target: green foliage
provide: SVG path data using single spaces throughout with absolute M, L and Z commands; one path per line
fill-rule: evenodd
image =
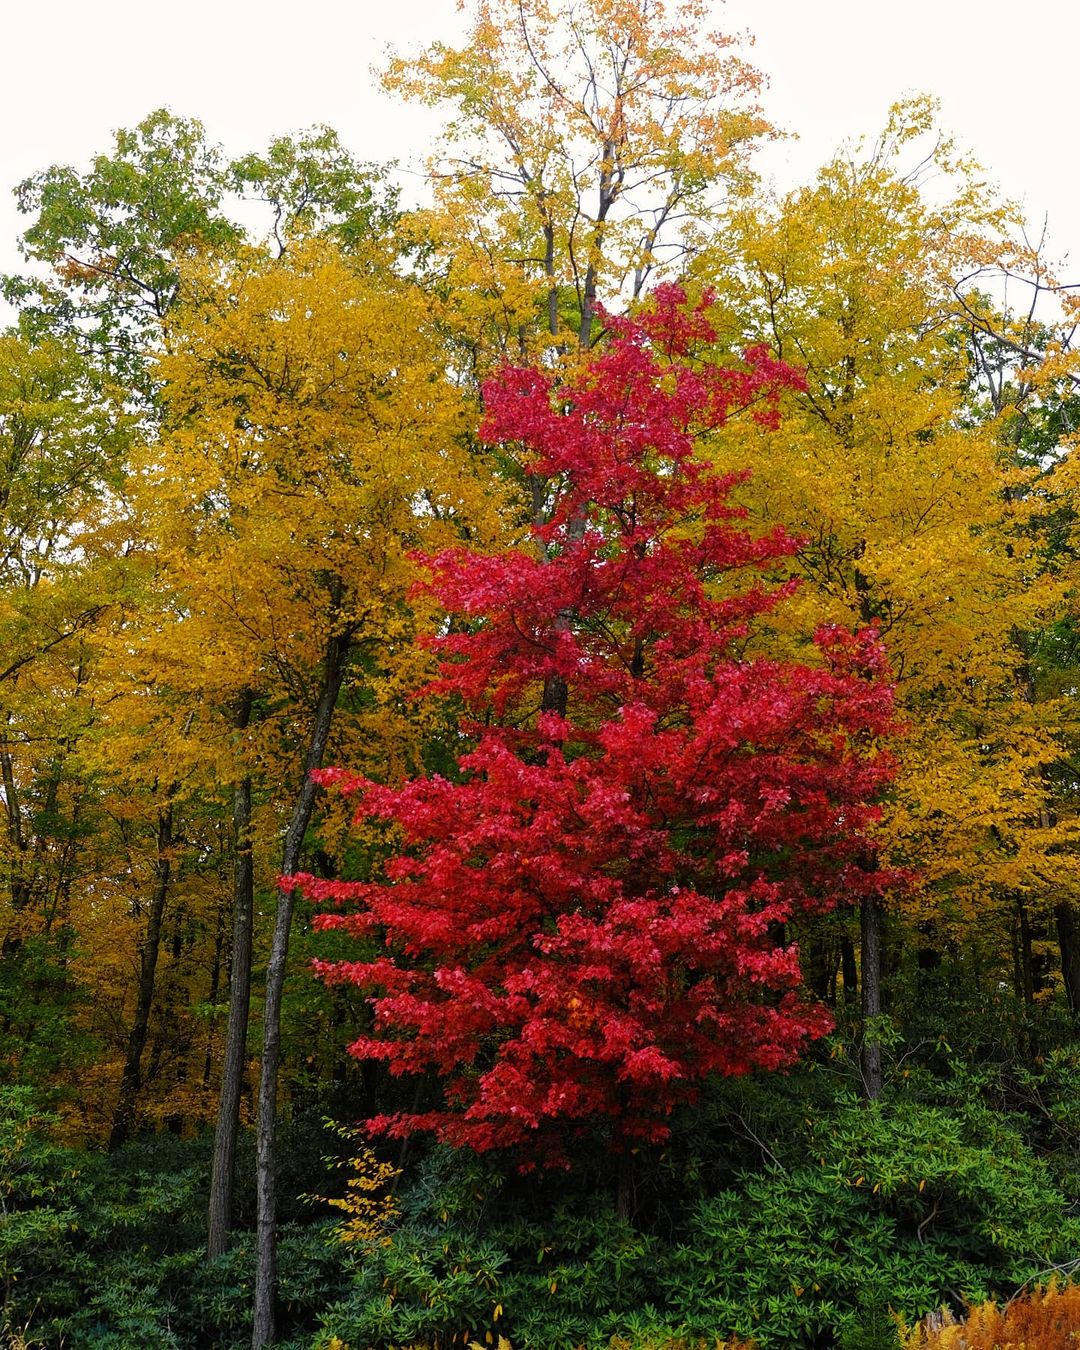
M 0 1344 L 19 1331 L 29 1345 L 100 1350 L 129 1350 L 133 1347 L 246 1347 L 250 1342 L 250 1308 L 255 1248 L 250 1232 L 240 1232 L 232 1250 L 211 1263 L 204 1255 L 209 1141 L 183 1141 L 167 1135 L 127 1147 L 110 1156 L 56 1147 L 41 1133 L 51 1120 L 37 1111 L 27 1088 L 0 1092 L 0 1290 L 3 1296 Z M 283 1325 L 307 1344 L 319 1313 L 344 1292 L 345 1269 L 328 1220 L 310 1221 L 284 1224 L 280 1249 Z
M 1068 1255 L 1080 1241 L 1080 1223 L 1066 1215 L 1066 1201 L 1014 1127 L 977 1102 L 953 1112 L 899 1099 L 872 1105 L 842 1098 L 834 1110 L 805 1122 L 801 1163 L 741 1175 L 736 1186 L 699 1203 L 692 1216 L 687 1236 L 665 1268 L 664 1290 L 670 1307 L 693 1310 L 685 1319 L 686 1330 L 703 1335 L 720 1326 L 757 1339 L 763 1348 L 813 1345 L 821 1334 L 858 1328 L 859 1301 L 870 1288 L 883 1289 L 891 1305 L 912 1321 L 955 1295 L 974 1297 L 1013 1289 L 1036 1270 Z
M 19 1314 L 38 1292 L 38 1272 L 56 1261 L 76 1225 L 76 1213 L 69 1197 L 78 1173 L 76 1161 L 51 1144 L 38 1132 L 51 1121 L 36 1110 L 30 1090 L 24 1087 L 0 1089 L 0 1320 L 0 1331 L 19 1325 Z
M 96 156 L 89 171 L 80 174 L 71 166 L 55 165 L 25 180 L 16 190 L 19 209 L 32 217 L 22 239 L 26 257 L 52 265 L 59 284 L 12 279 L 7 285 L 8 298 L 20 301 L 24 316 L 52 332 L 68 326 L 83 332 L 101 352 L 111 352 L 117 374 L 141 386 L 144 376 L 140 344 L 174 302 L 178 286 L 177 260 L 198 247 L 226 245 L 238 236 L 237 228 L 225 218 L 220 205 L 227 185 L 226 167 L 219 147 L 208 143 L 202 123 L 158 108 L 133 128 L 117 130 L 113 152 Z
M 483 1344 L 487 1333 L 504 1335 L 515 1347 L 572 1350 L 580 1346 L 606 1346 L 613 1335 L 643 1332 L 655 1318 L 656 1270 L 663 1245 L 616 1216 L 608 1195 L 557 1195 L 557 1189 L 531 1205 L 514 1179 L 502 1176 L 494 1165 L 437 1148 L 425 1161 L 403 1200 L 404 1219 L 387 1246 L 371 1246 L 358 1264 L 348 1296 L 325 1312 L 321 1345 L 336 1337 L 353 1346 L 448 1345 L 466 1332 Z M 531 1213 L 548 1208 L 546 1220 Z
M 3 279 L 3 295 L 19 307 L 24 331 L 35 336 L 74 332 L 88 341 L 117 377 L 142 396 L 153 393 L 145 352 L 160 338 L 161 324 L 178 298 L 181 261 L 204 251 L 227 252 L 245 238 L 245 231 L 224 209 L 229 191 L 266 204 L 269 210 L 268 230 L 281 252 L 298 231 L 332 232 L 346 248 L 375 231 L 389 236 L 397 219 L 396 195 L 381 169 L 360 163 L 343 147 L 333 129 L 318 126 L 294 137 L 275 137 L 265 151 L 227 160 L 220 146 L 208 141 L 202 122 L 160 108 L 133 127 L 117 130 L 111 152 L 96 155 L 88 171 L 57 164 L 25 179 L 15 191 L 19 210 L 30 219 L 21 241 L 25 258 L 52 267 L 50 279 L 14 276 Z
M 425 1161 L 405 1195 L 402 1221 L 389 1247 L 371 1249 L 355 1271 L 348 1295 L 325 1312 L 322 1334 L 354 1345 L 445 1344 L 467 1332 L 482 1343 L 486 1332 L 504 1334 L 516 1348 L 605 1347 L 614 1335 L 633 1345 L 664 1337 L 711 1342 L 727 1334 L 752 1339 L 764 1350 L 806 1350 L 832 1344 L 852 1350 L 883 1350 L 897 1342 L 894 1312 L 911 1322 L 946 1301 L 1006 1294 L 1034 1273 L 1080 1247 L 1080 1228 L 1046 1165 L 1031 1153 L 1016 1122 L 976 1099 L 950 1108 L 897 1097 L 872 1106 L 842 1094 L 830 1101 L 825 1074 L 727 1087 L 716 1118 L 737 1112 L 749 1135 L 726 1141 L 731 1156 L 744 1161 L 717 1193 L 701 1193 L 711 1169 L 694 1164 L 698 1194 L 680 1215 L 653 1201 L 634 1227 L 616 1217 L 607 1193 L 561 1193 L 557 1181 L 530 1192 L 492 1167 L 438 1149 Z M 746 1165 L 748 1137 L 772 1159 L 766 1167 Z
M 859 1295 L 855 1318 L 840 1334 L 837 1350 L 902 1350 L 899 1327 L 896 1320 L 888 1310 L 888 1291 L 880 1285 L 874 1285 L 862 1291 Z
M 91 1057 L 92 1045 L 90 1038 L 74 1029 L 71 1016 L 82 997 L 67 974 L 58 942 L 41 934 L 28 938 L 8 953 L 0 964 L 0 1065 L 6 1073 L 28 1082 L 46 1083 L 76 1076 L 80 1065 Z M 53 1095 L 58 1098 L 69 1091 L 61 1087 Z
M 265 152 L 248 154 L 231 163 L 229 173 L 233 188 L 243 196 L 254 197 L 266 204 L 271 214 L 271 235 L 282 252 L 294 233 L 321 230 L 334 234 L 346 247 L 376 229 L 389 234 L 395 226 L 396 193 L 387 185 L 382 171 L 359 162 L 342 146 L 334 129 L 319 125 L 294 137 L 275 137 Z

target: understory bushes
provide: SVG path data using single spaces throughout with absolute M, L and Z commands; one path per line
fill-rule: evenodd
M 47 1350 L 134 1350 L 185 1350 L 189 1347 L 230 1347 L 250 1344 L 250 1309 L 253 1272 L 253 1234 L 242 1229 L 232 1250 L 213 1262 L 205 1257 L 205 1233 L 210 1152 L 209 1137 L 186 1142 L 167 1134 L 129 1145 L 110 1155 L 57 1147 L 47 1139 L 48 1117 L 37 1113 L 26 1089 L 0 1090 L 0 1344 Z M 319 1312 L 348 1286 L 340 1251 L 330 1238 L 330 1220 L 300 1222 L 294 1207 L 283 1226 L 281 1252 L 282 1295 L 291 1328 L 314 1330 Z M 250 1207 L 250 1198 L 241 1193 L 241 1209 Z M 310 1344 L 307 1334 L 296 1345 Z
M 357 1347 L 420 1342 L 447 1347 L 465 1331 L 483 1344 L 487 1333 L 503 1332 L 514 1346 L 551 1350 L 606 1347 L 614 1335 L 636 1344 L 668 1335 L 691 1343 L 727 1334 L 753 1339 L 764 1350 L 846 1345 L 885 1350 L 896 1337 L 894 1313 L 912 1323 L 943 1303 L 1008 1294 L 1035 1272 L 1080 1251 L 1080 1221 L 1068 1214 L 1065 1198 L 1015 1127 L 978 1102 L 950 1111 L 910 1102 L 872 1107 L 841 1095 L 826 1112 L 805 1119 L 798 1139 L 761 1141 L 774 1155 L 765 1165 L 736 1172 L 718 1193 L 679 1197 L 685 1211 L 677 1217 L 646 1195 L 634 1226 L 616 1218 L 608 1197 L 555 1199 L 545 1219 L 529 1216 L 512 1179 L 502 1180 L 475 1162 L 437 1152 L 428 1159 L 393 1242 L 372 1249 L 343 1299 L 324 1313 L 325 1334 Z
M 288 1346 L 364 1350 L 497 1344 L 501 1335 L 516 1350 L 637 1350 L 708 1345 L 735 1336 L 764 1350 L 885 1350 L 900 1346 L 899 1330 L 945 1304 L 959 1316 L 966 1303 L 1008 1299 L 1027 1281 L 1080 1255 L 1069 1119 L 1057 1107 L 1073 1101 L 1075 1065 L 1048 1055 L 1043 1081 L 1009 1085 L 1007 1110 L 997 1086 L 961 1070 L 949 1077 L 906 1079 L 903 1092 L 868 1106 L 825 1061 L 787 1077 L 721 1084 L 664 1149 L 630 1159 L 632 1213 L 619 1218 L 600 1140 L 583 1144 L 574 1173 L 522 1176 L 499 1160 L 434 1148 L 411 1164 L 397 1194 L 398 1217 L 383 1238 L 367 1244 L 335 1242 L 328 1207 L 293 1200 L 285 1212 L 280 1264 L 283 1336 Z M 53 1146 L 26 1093 L 7 1093 L 0 1133 L 0 1344 L 109 1350 L 139 1346 L 233 1350 L 249 1343 L 252 1267 L 249 1196 L 240 1193 L 240 1225 L 232 1251 L 209 1262 L 203 1249 L 209 1142 L 160 1136 L 104 1156 Z M 322 1157 L 334 1136 L 302 1121 L 295 1125 L 284 1194 L 325 1193 L 329 1184 Z M 1006 1314 L 979 1310 L 988 1337 L 1017 1334 Z M 943 1333 L 912 1345 L 952 1350 L 964 1343 Z M 1054 1295 L 1072 1317 L 1078 1294 Z M 1026 1316 L 1053 1316 L 1051 1300 Z

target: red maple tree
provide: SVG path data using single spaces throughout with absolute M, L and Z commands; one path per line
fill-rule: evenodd
M 353 1043 L 351 1054 L 384 1060 L 395 1075 L 434 1071 L 445 1084 L 442 1109 L 376 1118 L 369 1126 L 396 1136 L 419 1130 L 479 1150 L 510 1145 L 546 1162 L 563 1162 L 572 1137 L 604 1120 L 617 1147 L 664 1138 L 673 1107 L 694 1098 L 705 1077 L 786 1065 L 830 1024 L 826 1011 L 802 995 L 797 951 L 782 936 L 791 915 L 850 901 L 885 884 L 866 831 L 892 766 L 878 742 L 890 729 L 892 690 L 875 634 L 819 630 L 805 664 L 746 655 L 752 623 L 781 603 L 793 584 L 768 580 L 798 543 L 782 531 L 754 535 L 730 500 L 734 479 L 714 474 L 699 444 L 737 411 L 775 423 L 778 395 L 800 377 L 756 347 L 738 364 L 716 363 L 707 303 L 689 308 L 679 288 L 665 287 L 637 320 L 606 319 L 610 338 L 567 387 L 541 369 L 507 369 L 485 389 L 487 440 L 522 445 L 557 504 L 532 546 L 488 556 L 461 548 L 428 560 L 431 588 L 457 623 L 440 639 L 441 675 L 432 692 L 459 696 L 466 709 L 458 779 L 432 776 L 391 788 L 332 769 L 320 778 L 356 796 L 358 816 L 388 818 L 399 825 L 404 845 L 375 883 L 296 879 L 309 898 L 330 907 L 315 923 L 361 935 L 379 954 L 361 961 L 316 963 L 321 978 L 360 985 L 374 1005 L 374 1031 Z

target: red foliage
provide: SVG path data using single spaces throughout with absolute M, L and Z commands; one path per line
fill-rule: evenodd
M 460 757 L 460 782 L 433 776 L 390 789 L 331 769 L 322 778 L 358 795 L 358 815 L 397 821 L 406 845 L 385 867 L 385 882 L 352 883 L 297 879 L 310 899 L 338 906 L 315 920 L 385 944 L 377 959 L 317 965 L 324 980 L 357 983 L 372 996 L 376 1028 L 351 1047 L 353 1055 L 383 1059 L 397 1075 L 433 1069 L 445 1082 L 445 1106 L 437 1111 L 375 1119 L 371 1127 L 398 1135 L 421 1129 L 477 1149 L 523 1145 L 543 1162 L 562 1162 L 569 1139 L 605 1119 L 617 1146 L 665 1137 L 672 1108 L 693 1098 L 703 1077 L 784 1066 L 829 1025 L 825 1010 L 800 996 L 797 951 L 783 942 L 782 925 L 795 911 L 826 908 L 886 884 L 864 832 L 891 767 L 875 742 L 891 728 L 891 687 L 875 635 L 821 630 L 809 665 L 746 657 L 739 647 L 753 620 L 781 603 L 790 585 L 768 583 L 766 573 L 797 546 L 784 532 L 752 535 L 729 500 L 732 480 L 714 475 L 694 444 L 738 410 L 773 421 L 778 394 L 799 376 L 756 348 L 736 367 L 696 358 L 712 337 L 705 306 L 689 309 L 677 288 L 666 288 L 638 321 L 608 319 L 611 339 L 569 388 L 537 369 L 508 369 L 485 390 L 487 440 L 522 444 L 558 499 L 535 549 L 480 555 L 461 548 L 430 560 L 431 588 L 462 630 L 437 640 L 443 658 L 437 690 L 459 696 L 473 719 L 462 723 L 474 746 Z M 566 688 L 565 711 L 538 712 L 544 684 Z

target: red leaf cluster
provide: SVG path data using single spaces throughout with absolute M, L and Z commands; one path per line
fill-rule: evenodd
M 756 348 L 737 365 L 716 362 L 705 304 L 691 309 L 678 288 L 666 287 L 641 319 L 610 320 L 610 341 L 568 387 L 540 369 L 508 369 L 485 389 L 488 440 L 519 443 L 556 498 L 550 522 L 535 531 L 537 547 L 485 556 L 462 548 L 429 560 L 432 590 L 457 623 L 437 641 L 443 658 L 437 692 L 458 696 L 468 710 L 459 779 L 423 778 L 393 789 L 331 770 L 321 777 L 356 795 L 358 816 L 393 819 L 405 842 L 377 883 L 298 880 L 310 899 L 335 906 L 315 922 L 349 931 L 382 948 L 376 959 L 318 965 L 323 979 L 359 984 L 372 1000 L 375 1030 L 352 1045 L 352 1054 L 384 1060 L 396 1075 L 433 1070 L 445 1083 L 442 1109 L 370 1122 L 393 1135 L 422 1130 L 477 1149 L 511 1146 L 549 1163 L 563 1161 L 571 1138 L 603 1121 L 618 1146 L 664 1138 L 672 1108 L 693 1098 L 704 1077 L 784 1066 L 829 1025 L 825 1011 L 801 995 L 797 951 L 781 935 L 793 913 L 847 902 L 886 883 L 865 832 L 892 768 L 878 741 L 891 730 L 892 690 L 875 634 L 819 631 L 807 664 L 747 657 L 744 641 L 753 623 L 783 601 L 790 584 L 768 580 L 797 543 L 781 531 L 755 536 L 730 500 L 732 480 L 714 474 L 699 447 L 737 411 L 772 419 L 780 390 L 800 377 Z M 542 689 L 565 686 L 565 709 L 540 712 Z

